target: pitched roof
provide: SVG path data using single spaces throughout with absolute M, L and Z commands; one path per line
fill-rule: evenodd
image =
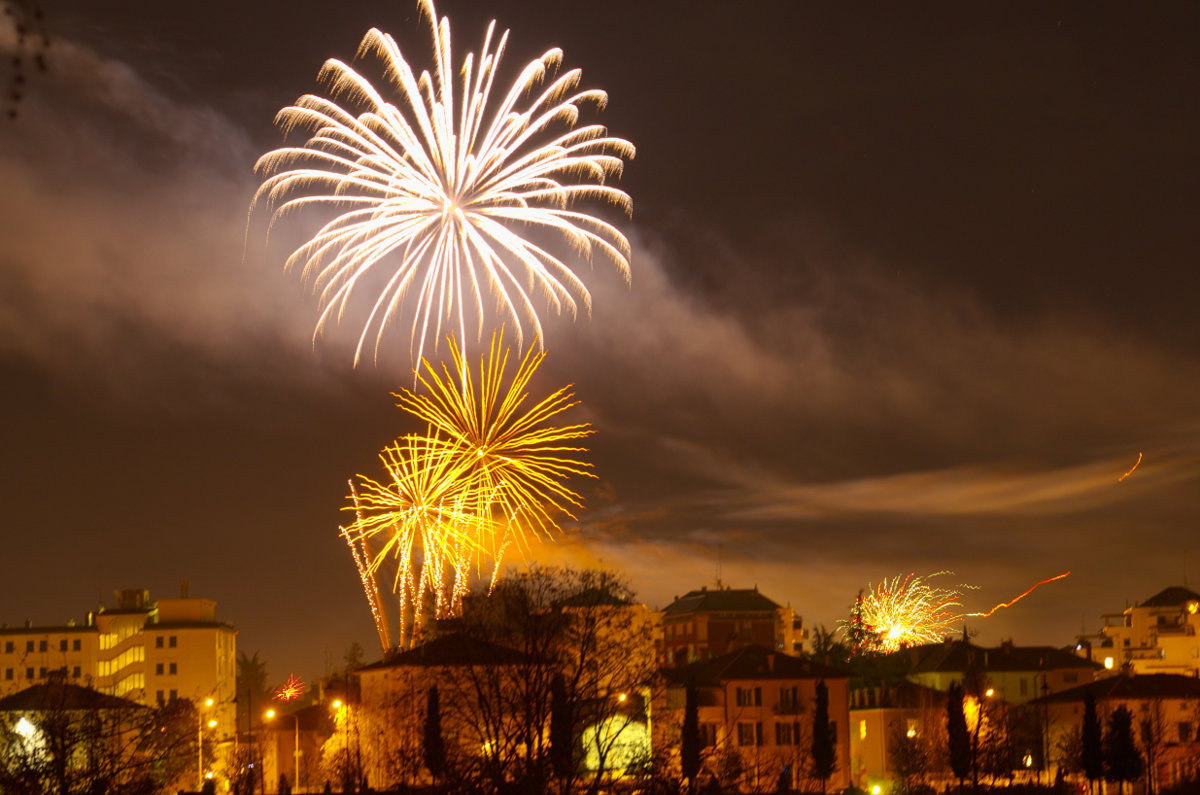
M 1190 601 L 1200 601 L 1200 594 L 1181 586 L 1172 586 L 1163 590 L 1141 603 L 1138 607 L 1179 607 Z
M 0 712 L 48 712 L 65 710 L 70 711 L 89 711 L 144 708 L 140 704 L 121 698 L 101 693 L 93 689 L 70 684 L 50 681 L 46 683 L 34 685 L 10 695 L 0 700 Z
M 676 600 L 663 611 L 667 616 L 695 612 L 728 612 L 773 611 L 781 607 L 776 603 L 762 594 L 756 589 L 724 589 L 710 590 L 704 588 L 691 591 Z
M 1166 698 L 1177 699 L 1200 698 L 1200 679 L 1190 676 L 1175 674 L 1154 674 L 1132 675 L 1122 674 L 1101 679 L 1036 699 L 1032 703 L 1066 703 L 1083 700 L 1089 690 L 1097 702 L 1108 700 L 1159 699 Z
M 690 676 L 695 676 L 697 683 L 713 686 L 732 680 L 782 679 L 850 679 L 849 674 L 841 670 L 758 646 L 748 646 L 707 661 L 695 663 L 667 673 L 683 682 Z
M 942 672 L 963 673 L 971 666 L 976 666 L 979 670 L 999 672 L 1006 671 L 1030 671 L 1068 669 L 1100 669 L 1099 664 L 1077 656 L 1070 652 L 1050 646 L 1018 646 L 1008 643 L 995 647 L 980 647 L 963 640 L 949 640 L 942 643 L 916 646 L 895 652 L 890 656 L 903 662 L 907 658 L 909 672 L 914 674 Z
M 412 649 L 386 658 L 382 661 L 363 667 L 360 671 L 406 666 L 424 667 L 521 664 L 529 658 L 519 651 L 460 633 L 448 633 Z

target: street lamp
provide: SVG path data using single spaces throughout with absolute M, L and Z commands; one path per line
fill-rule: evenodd
M 203 711 L 198 711 L 198 784 L 198 788 L 202 788 L 204 779 L 203 768 L 203 738 L 204 716 Z M 203 709 L 210 709 L 214 704 L 214 699 L 210 697 L 204 702 Z M 217 725 L 217 720 L 209 720 L 208 723 L 210 729 Z

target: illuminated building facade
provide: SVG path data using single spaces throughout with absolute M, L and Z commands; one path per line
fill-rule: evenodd
M 908 681 L 944 692 L 955 682 L 963 684 L 970 691 L 969 679 L 976 678 L 979 686 L 991 690 L 991 696 L 1011 705 L 1019 705 L 1041 696 L 1091 682 L 1102 673 L 1101 667 L 1070 652 L 1047 646 L 1018 646 L 1007 640 L 998 647 L 981 647 L 964 640 L 947 638 L 943 643 L 914 646 L 894 653 L 888 657 L 905 671 Z
M 936 749 L 946 747 L 946 693 L 925 686 L 905 681 L 878 687 L 852 686 L 850 691 L 849 764 L 852 784 L 869 793 L 877 786 L 890 790 L 898 777 L 889 764 L 888 745 L 900 737 L 924 744 L 931 758 L 936 758 Z
M 1181 586 L 1171 586 L 1137 605 L 1127 608 L 1121 613 L 1103 615 L 1104 625 L 1098 634 L 1080 638 L 1079 652 L 1111 671 L 1127 670 L 1138 674 L 1169 673 L 1200 677 L 1200 594 Z
M 759 792 L 772 791 L 785 779 L 792 790 L 819 791 L 821 785 L 810 777 L 814 706 L 818 681 L 824 681 L 828 691 L 828 715 L 835 737 L 837 766 L 824 791 L 838 792 L 850 785 L 850 774 L 844 760 L 850 758 L 848 673 L 759 646 L 747 646 L 713 659 L 665 671 L 669 682 L 655 712 L 652 746 L 671 755 L 674 766 L 678 766 L 687 682 L 691 678 L 696 684 L 702 758 L 713 760 L 732 750 L 740 757 L 739 781 L 720 781 L 721 786 Z M 707 775 L 721 776 L 711 763 Z
M 63 626 L 34 626 L 29 622 L 18 628 L 0 626 L 0 697 L 43 683 L 55 672 L 63 672 L 66 682 L 149 705 L 184 697 L 202 705 L 213 698 L 211 720 L 217 720 L 223 734 L 233 731 L 236 666 L 236 632 L 231 625 L 216 620 L 216 601 L 188 597 L 186 583 L 179 598 L 151 600 L 148 590 L 117 590 L 114 605 L 89 614 L 84 624 L 69 623 Z
M 796 617 L 790 606 L 781 606 L 762 594 L 756 589 L 702 588 L 675 599 L 662 613 L 662 633 L 659 660 L 662 665 L 678 665 L 715 658 L 735 650 L 755 645 L 790 654 L 801 654 L 804 635 L 801 620 Z
M 1131 713 L 1134 740 L 1147 766 L 1146 777 L 1150 792 L 1160 792 L 1200 778 L 1200 678 L 1176 674 L 1131 675 L 1123 673 L 1040 698 L 1029 705 L 1038 715 L 1043 716 L 1048 728 L 1048 747 L 1052 749 L 1069 740 L 1082 727 L 1086 695 L 1090 693 L 1096 705 L 1096 712 L 1102 727 L 1107 727 L 1110 714 L 1121 706 Z

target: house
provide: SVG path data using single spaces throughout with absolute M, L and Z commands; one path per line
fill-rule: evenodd
M 1104 625 L 1096 635 L 1081 637 L 1078 649 L 1081 654 L 1111 670 L 1127 669 L 1137 674 L 1168 673 L 1200 677 L 1200 594 L 1182 586 L 1170 586 L 1142 602 L 1119 613 L 1103 615 Z
M 889 745 L 901 739 L 924 743 L 927 749 L 945 746 L 945 729 L 947 696 L 945 692 L 908 681 L 901 681 L 886 685 L 869 687 L 852 683 L 850 693 L 849 730 L 850 751 L 849 771 L 853 785 L 870 793 L 874 787 L 888 788 L 898 778 L 890 763 Z
M 688 681 L 695 681 L 705 773 L 726 787 L 737 786 L 756 790 L 773 789 L 783 776 L 792 788 L 819 786 L 812 777 L 811 751 L 814 709 L 818 683 L 823 681 L 828 691 L 828 715 L 835 739 L 837 769 L 826 783 L 827 791 L 837 792 L 850 784 L 848 673 L 777 651 L 773 647 L 745 646 L 712 659 L 665 671 L 669 682 L 654 713 L 652 745 L 669 753 L 677 766 Z
M 1028 705 L 1046 724 L 1049 748 L 1068 745 L 1082 728 L 1086 698 L 1089 693 L 1094 700 L 1101 725 L 1107 727 L 1109 714 L 1122 706 L 1132 713 L 1135 739 L 1145 760 L 1153 791 L 1159 791 L 1200 777 L 1200 678 L 1175 674 L 1143 674 L 1122 673 L 1035 699 Z
M 1007 641 L 996 647 L 981 647 L 963 639 L 948 638 L 941 643 L 921 645 L 900 650 L 888 656 L 890 661 L 903 667 L 907 681 L 945 692 L 954 681 L 961 683 L 972 677 L 978 677 L 990 696 L 1011 705 L 1020 705 L 1040 696 L 1090 682 L 1103 672 L 1101 666 L 1067 651 L 1047 646 L 1019 646 Z
M 758 591 L 757 587 L 749 589 L 714 588 L 701 587 L 675 599 L 662 613 L 662 634 L 659 660 L 661 665 L 676 665 L 715 658 L 740 648 L 755 645 L 789 654 L 801 652 L 804 634 L 802 623 L 788 606 L 781 606 Z

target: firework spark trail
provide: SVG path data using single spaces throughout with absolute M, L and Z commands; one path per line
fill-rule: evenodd
M 1139 452 L 1136 462 L 1130 469 L 1120 476 L 1118 477 L 1117 482 L 1122 482 L 1132 474 L 1138 467 L 1142 461 L 1142 452 Z
M 436 368 L 425 359 L 417 380 L 428 394 L 405 390 L 395 395 L 400 407 L 426 423 L 426 434 L 405 436 L 385 448 L 378 456 L 388 477 L 381 482 L 360 474 L 351 484 L 350 504 L 344 508 L 355 513 L 355 521 L 342 531 L 354 554 L 370 601 L 376 573 L 386 565 L 394 569 L 392 588 L 399 602 L 400 621 L 399 646 L 405 647 L 415 639 L 431 599 L 434 618 L 457 616 L 473 575 L 483 577 L 485 564 L 490 565 L 493 588 L 505 554 L 511 547 L 526 552 L 530 538 L 557 533 L 560 519 L 582 505 L 582 498 L 565 483 L 572 475 L 593 476 L 575 441 L 593 433 L 588 424 L 550 425 L 559 414 L 577 404 L 567 386 L 536 402 L 530 399 L 529 384 L 545 354 L 527 351 L 514 371 L 509 366 L 510 351 L 499 332 L 476 370 L 470 366 L 453 337 L 447 341 L 454 365 Z
M 251 215 L 260 201 L 271 215 L 271 226 L 289 212 L 314 208 L 339 212 L 287 258 L 287 265 L 313 281 L 323 307 L 313 337 L 334 317 L 339 323 L 357 286 L 387 261 L 385 279 L 366 320 L 355 353 L 356 365 L 373 327 L 376 358 L 383 332 L 410 291 L 417 295 L 410 336 L 419 363 L 428 335 L 440 340 L 444 321 L 467 341 L 465 308 L 472 305 L 478 316 L 477 336 L 482 336 L 486 287 L 498 314 L 514 323 L 519 346 L 523 346 L 523 319 L 541 345 L 544 333 L 535 308 L 535 286 L 556 312 L 576 315 L 580 301 L 590 314 L 590 293 L 562 256 L 528 239 L 531 232 L 545 232 L 588 262 L 596 251 L 613 262 L 628 282 L 631 251 L 627 238 L 615 227 L 597 217 L 571 208 L 580 200 L 596 199 L 631 213 L 629 194 L 607 184 L 636 153 L 632 144 L 591 123 L 578 126 L 583 105 L 605 106 L 608 96 L 601 90 L 579 90 L 580 70 L 558 73 L 563 53 L 555 48 L 525 66 L 507 92 L 495 83 L 509 31 L 495 38 L 496 22 L 490 22 L 480 50 L 464 57 L 455 80 L 448 18 L 438 19 L 432 0 L 419 0 L 420 9 L 430 21 L 435 67 L 416 76 L 392 37 L 374 28 L 365 35 L 357 55 L 378 57 L 395 105 L 353 68 L 338 60 L 327 60 L 319 77 L 329 84 L 331 99 L 305 94 L 275 118 L 284 131 L 305 130 L 310 135 L 303 146 L 282 147 L 261 157 L 255 168 L 265 178 L 250 206 Z
M 874 651 L 893 652 L 906 645 L 940 642 L 949 631 L 952 624 L 962 616 L 952 608 L 961 606 L 961 593 L 956 589 L 937 588 L 926 581 L 949 572 L 937 572 L 924 578 L 911 573 L 906 576 L 897 576 L 889 582 L 885 580 L 877 587 L 870 585 L 862 600 L 862 618 L 866 631 L 877 639 L 874 644 Z M 849 625 L 843 622 L 843 629 Z
M 985 613 L 968 613 L 964 616 L 988 618 L 1000 609 L 1010 607 L 1018 602 L 1041 586 L 1062 579 L 1071 574 L 1069 570 L 1058 575 L 1040 581 L 1016 597 L 1006 602 L 1000 603 Z
M 294 674 L 289 674 L 289 677 L 285 685 L 274 692 L 274 698 L 282 701 L 289 702 L 297 699 L 302 695 L 305 690 L 305 685 L 303 681 Z
M 346 527 L 339 527 L 340 533 L 349 546 L 353 558 L 366 596 L 371 609 L 373 618 L 383 651 L 391 648 L 390 629 L 388 624 L 373 571 L 366 563 L 367 552 L 364 541 L 357 542 Z M 352 480 L 348 481 L 352 497 L 357 520 L 362 521 L 362 511 L 357 491 Z M 359 547 L 360 543 L 363 548 L 361 553 Z

